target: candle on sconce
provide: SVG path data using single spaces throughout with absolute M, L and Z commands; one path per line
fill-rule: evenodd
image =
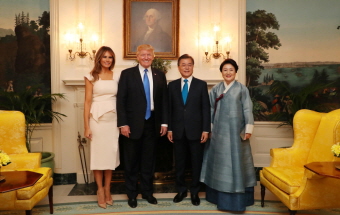
M 78 25 L 79 32 L 80 38 L 81 40 L 83 37 L 84 25 L 80 22 Z
M 73 46 L 73 38 L 74 36 L 70 33 L 66 33 L 64 39 L 65 37 L 66 45 L 67 43 L 67 48 L 68 50 L 72 50 L 73 48 L 72 44 Z
M 210 51 L 209 50 L 208 47 L 208 43 L 206 42 L 204 46 L 205 53 L 206 52 Z
M 226 51 L 230 51 L 231 47 L 231 44 L 232 40 L 230 36 L 228 36 L 224 38 L 225 44 L 225 49 Z
M 215 41 L 217 41 L 219 40 L 219 33 L 220 29 L 219 25 L 214 25 L 213 29 L 215 38 L 214 37 Z
M 231 45 L 230 42 L 227 41 L 226 44 L 226 51 L 230 52 Z
M 231 42 L 232 40 L 230 36 L 227 36 L 225 39 L 225 49 L 227 56 L 228 59 L 230 54 L 231 48 Z
M 204 52 L 209 52 L 209 37 L 202 37 L 201 40 L 202 47 L 201 45 L 202 49 L 203 47 Z
M 90 45 L 91 50 L 96 50 L 97 45 L 99 37 L 98 39 L 98 35 L 94 34 L 91 36 L 91 40 Z

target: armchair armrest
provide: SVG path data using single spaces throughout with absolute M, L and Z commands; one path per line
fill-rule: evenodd
M 339 199 L 340 199 L 339 187 L 340 189 L 339 179 L 326 176 L 319 175 L 307 169 L 305 171 L 303 180 L 299 189 L 294 193 L 290 194 L 290 203 L 291 201 L 290 209 L 293 210 L 315 209 L 324 208 L 338 208 L 340 205 Z M 323 198 L 315 198 L 321 196 Z
M 11 158 L 11 162 L 9 165 L 5 166 L 2 167 L 3 171 L 13 170 L 20 169 L 35 169 L 40 167 L 41 165 L 41 153 L 25 153 L 23 154 L 9 154 L 10 160 Z
M 295 166 L 302 166 L 304 165 L 307 158 L 308 154 L 303 151 L 303 149 L 296 147 L 292 146 L 294 147 L 286 148 L 273 148 L 270 150 L 270 154 L 272 158 L 270 166 L 273 167 Z

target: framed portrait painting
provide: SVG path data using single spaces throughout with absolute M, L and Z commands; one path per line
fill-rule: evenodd
M 149 44 L 153 46 L 157 57 L 165 59 L 177 59 L 179 51 L 178 49 L 179 37 L 179 0 L 124 0 L 124 59 L 136 59 L 136 50 L 139 45 L 144 44 Z

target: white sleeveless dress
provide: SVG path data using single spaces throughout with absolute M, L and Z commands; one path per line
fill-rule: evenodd
M 117 126 L 116 101 L 116 97 L 118 88 L 118 82 L 119 76 L 114 73 L 114 80 L 99 80 L 92 82 L 94 77 L 89 74 L 84 77 L 93 83 L 93 94 L 92 103 L 90 111 L 91 116 L 89 122 L 92 133 L 92 139 L 90 145 L 90 170 L 113 170 L 120 165 L 119 154 L 119 147 L 118 143 L 119 133 L 119 129 Z

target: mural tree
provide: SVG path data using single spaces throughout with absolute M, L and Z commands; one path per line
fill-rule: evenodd
M 274 29 L 279 30 L 280 26 L 274 14 L 268 13 L 264 10 L 258 10 L 254 12 L 247 12 L 246 17 L 246 74 L 247 78 L 246 85 L 249 86 L 254 86 L 258 85 L 258 79 L 261 74 L 261 70 L 265 68 L 260 65 L 265 62 L 269 62 L 269 55 L 265 51 L 265 49 L 273 48 L 277 50 L 281 45 L 280 41 L 278 37 L 275 33 L 269 31 L 269 29 Z
M 46 92 L 50 92 L 50 37 L 49 32 L 50 26 L 49 22 L 50 16 L 50 12 L 44 11 L 40 17 L 36 20 L 31 20 L 30 14 L 23 11 L 17 14 L 14 14 L 14 30 L 1 34 L 0 39 L 0 88 L 7 89 L 11 83 L 14 87 L 13 89 L 17 91 L 24 90 L 29 86 L 40 85 Z

